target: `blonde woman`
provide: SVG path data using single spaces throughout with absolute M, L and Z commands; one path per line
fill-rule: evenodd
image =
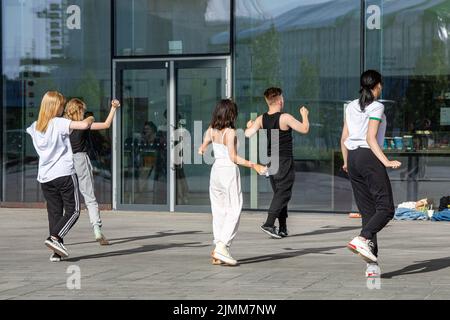
M 102 245 L 110 245 L 101 231 L 102 223 L 97 202 L 94 191 L 94 181 L 92 165 L 87 153 L 87 148 L 89 132 L 84 130 L 74 130 L 70 135 L 70 139 L 73 155 L 74 166 L 79 182 L 79 189 L 84 199 L 88 211 L 91 224 L 93 228 L 95 239 Z M 86 104 L 80 99 L 74 98 L 67 103 L 64 116 L 68 119 L 75 121 L 79 121 L 84 119 L 86 111 Z M 112 100 L 110 112 L 105 122 L 93 122 L 89 130 L 102 130 L 110 128 L 113 119 L 116 111 L 120 104 L 118 100 Z
M 72 151 L 69 137 L 72 130 L 88 130 L 94 120 L 93 116 L 81 121 L 72 121 L 61 117 L 64 111 L 65 97 L 57 91 L 50 91 L 43 96 L 37 121 L 27 128 L 27 132 L 32 138 L 34 147 L 39 156 L 38 175 L 37 179 L 40 183 L 47 205 L 49 225 L 49 236 L 44 243 L 54 252 L 50 258 L 53 263 L 69 256 L 68 252 L 63 243 L 63 239 L 78 220 L 80 207 L 78 195 L 78 182 L 74 167 Z

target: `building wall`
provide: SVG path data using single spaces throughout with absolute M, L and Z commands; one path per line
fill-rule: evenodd
M 286 111 L 298 116 L 298 106 L 305 105 L 310 109 L 311 131 L 307 136 L 294 135 L 296 170 L 297 177 L 290 208 L 295 210 L 346 211 L 354 209 L 350 184 L 342 171 L 339 141 L 343 119 L 344 104 L 358 96 L 361 61 L 369 68 L 380 70 L 384 76 L 384 98 L 388 120 L 388 137 L 413 135 L 417 150 L 416 154 L 386 150 L 390 157 L 399 159 L 405 164 L 401 170 L 390 172 L 396 203 L 426 197 L 437 199 L 450 193 L 449 152 L 450 124 L 444 117 L 450 107 L 449 62 L 450 0 L 367 0 L 362 8 L 360 0 L 285 0 L 276 2 L 265 0 L 234 0 L 235 18 L 230 20 L 230 2 L 215 0 L 190 1 L 146 0 L 115 0 L 115 13 L 109 0 L 32 0 L 26 1 L 4 0 L 2 4 L 3 136 L 1 202 L 42 202 L 43 198 L 35 178 L 37 171 L 37 159 L 29 138 L 25 136 L 24 130 L 37 116 L 40 99 L 46 90 L 58 90 L 68 97 L 79 97 L 85 100 L 98 119 L 104 119 L 108 113 L 111 96 L 111 56 L 132 57 L 187 55 L 232 54 L 234 69 L 234 95 L 239 107 L 238 127 L 244 127 L 252 112 L 263 113 L 266 109 L 262 94 L 267 86 L 283 87 L 286 103 Z M 100 203 L 111 204 L 111 132 L 106 131 L 91 135 L 96 151 L 91 154 L 95 168 L 96 190 Z M 67 6 L 76 4 L 81 10 L 81 29 L 69 30 L 65 24 L 70 15 L 66 12 Z M 258 207 L 263 209 L 268 207 L 272 189 L 266 179 L 260 177 Z M 202 182 L 189 186 L 198 193 L 199 204 L 208 205 L 208 175 L 201 175 Z M 245 207 L 250 207 L 250 179 L 248 170 L 241 170 Z M 379 9 L 379 16 L 369 11 L 361 22 L 361 13 L 372 5 Z M 368 21 L 380 22 L 374 29 L 366 25 Z M 229 42 L 232 26 L 234 30 L 234 43 Z M 113 13 L 115 17 L 115 29 L 111 30 Z M 201 117 L 206 112 L 201 105 Z M 170 41 L 178 42 L 171 48 Z M 361 29 L 366 31 L 361 39 Z

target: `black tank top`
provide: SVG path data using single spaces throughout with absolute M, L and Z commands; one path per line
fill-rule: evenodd
M 73 130 L 71 134 L 70 135 L 70 139 L 72 150 L 73 153 L 86 152 L 88 151 L 87 145 L 89 130 Z
M 280 121 L 281 112 L 278 112 L 270 115 L 264 112 L 262 121 L 263 129 L 267 129 L 268 149 L 268 156 L 272 156 L 271 134 L 271 130 L 275 129 L 279 129 L 279 139 L 278 143 L 279 155 L 281 157 L 293 157 L 293 146 L 292 129 L 290 128 L 287 130 L 281 130 L 279 121 Z

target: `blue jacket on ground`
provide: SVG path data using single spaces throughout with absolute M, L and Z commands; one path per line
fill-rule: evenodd
M 412 210 L 414 209 L 402 208 L 397 208 L 395 212 L 394 219 L 395 220 L 428 220 L 428 217 L 426 213 L 420 211 Z M 449 217 L 450 219 L 450 215 L 449 213 Z
M 432 217 L 432 220 L 435 221 L 450 221 L 450 209 L 444 209 L 443 211 L 439 211 L 434 213 Z

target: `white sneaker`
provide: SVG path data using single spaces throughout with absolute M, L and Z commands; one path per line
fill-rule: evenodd
M 98 240 L 102 238 L 102 233 L 101 229 L 98 225 L 94 225 L 93 229 L 94 231 L 95 239 Z
M 62 242 L 58 243 L 60 244 L 61 248 L 67 252 L 69 251 L 67 249 Z
M 69 255 L 66 248 L 65 247 L 62 243 L 57 240 L 54 239 L 50 237 L 44 242 L 46 246 L 52 250 L 57 254 L 62 257 L 67 258 Z
M 49 261 L 50 260 L 52 262 L 60 262 L 62 260 L 61 256 L 57 255 L 59 254 L 53 253 L 50 257 Z
M 353 253 L 358 254 L 367 262 L 370 263 L 376 263 L 377 261 L 377 257 L 373 254 L 369 244 L 370 240 L 365 239 L 359 236 L 357 237 L 356 237 L 351 241 L 347 244 L 347 248 L 353 252 Z
M 213 256 L 214 258 L 221 261 L 226 264 L 233 266 L 237 265 L 237 261 L 233 258 L 231 256 L 227 247 L 227 246 L 220 242 L 216 244 L 216 248 L 214 249 Z
M 94 233 L 96 241 L 100 243 L 100 245 L 109 245 L 109 242 L 105 237 L 102 232 L 100 227 L 97 225 L 95 225 L 94 228 Z
M 381 276 L 381 270 L 378 264 L 376 263 L 369 263 L 367 264 L 366 273 L 366 277 L 369 278 L 377 278 Z

